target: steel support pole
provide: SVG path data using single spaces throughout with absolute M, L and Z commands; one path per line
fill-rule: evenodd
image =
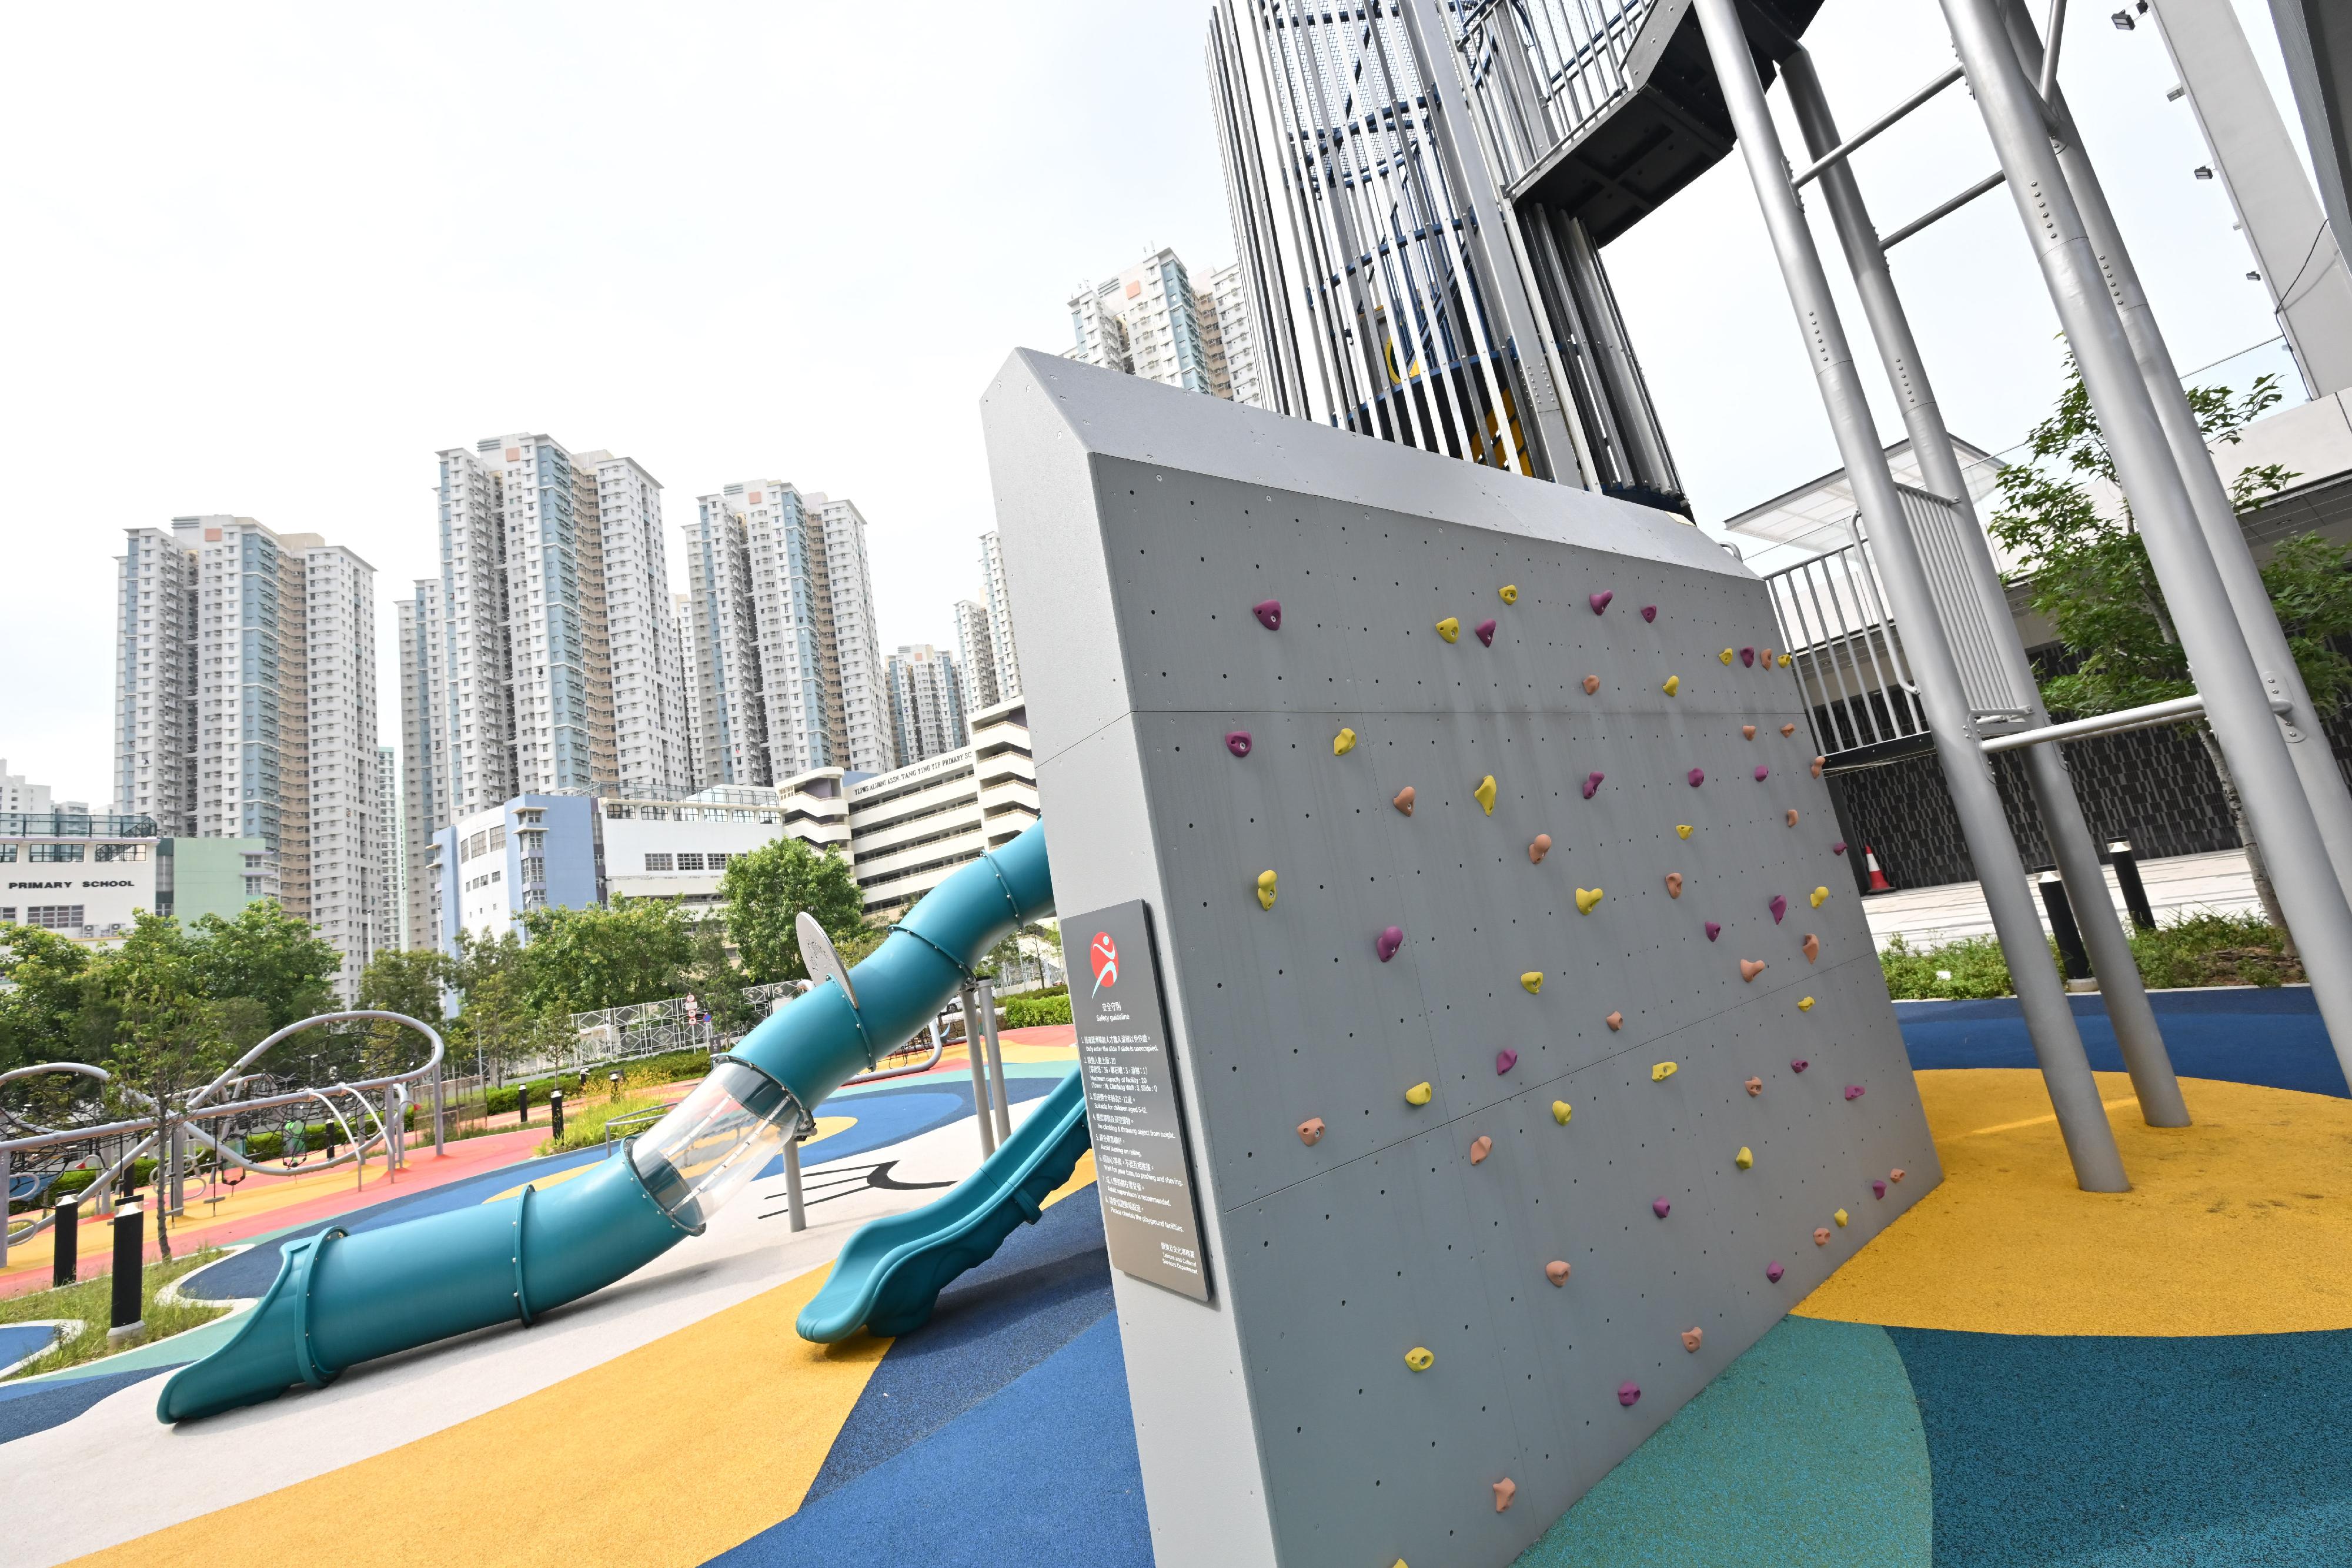
M 12 1151 L 0 1148 L 0 1270 L 5 1270 L 8 1262 L 10 1236 L 13 1227 L 13 1197 Z
M 976 1121 L 983 1160 L 992 1155 L 997 1145 L 990 1106 L 990 1096 L 985 1062 L 985 1042 L 978 1022 L 975 983 L 966 981 L 961 988 L 960 997 L 965 1022 L 965 1040 L 972 1084 Z
M 797 1125 L 785 1141 L 783 1155 L 784 1174 L 786 1180 L 788 1223 L 791 1232 L 800 1232 L 806 1228 L 806 1218 L 802 1168 L 799 1152 L 799 1129 Z
M 992 980 L 982 980 L 977 985 L 992 1092 L 992 1120 L 1000 1143 L 1010 1138 L 1012 1134 L 1005 1074 L 996 1019 L 996 1003 Z
M 2352 915 L 2257 668 L 2198 521 L 2185 504 L 2182 479 L 2063 172 L 2046 133 L 2037 99 L 1992 0 L 1940 0 L 1960 58 L 2012 193 L 2170 612 L 2211 727 L 2234 774 L 2286 918 L 2293 928 L 2339 1061 L 2352 1077 Z
M 1737 0 L 1696 0 L 1696 9 L 1848 475 L 1870 533 L 1938 756 L 2002 946 L 2079 1186 L 2091 1191 L 2127 1191 L 2128 1182 L 2059 976 L 2041 956 L 2046 952 L 2041 924 L 1948 641 L 1934 609 L 1924 565 L 1907 528 L 1819 256 L 1802 214 L 1738 16 Z
M 2187 398 L 2177 369 L 2063 94 L 2053 89 L 2047 108 L 2063 132 L 2064 145 L 2058 158 L 2169 449 L 2230 605 L 2264 683 L 2289 705 L 2278 722 L 2340 887 L 2352 892 L 2352 801 L 2330 744 L 2248 548 L 2235 511 Z M 2042 47 L 2021 4 L 2011 0 L 2007 15 L 2009 32 L 2025 70 L 2039 71 Z
M 1821 186 L 1927 488 L 1952 500 L 1966 525 L 1960 531 L 1981 613 L 2014 685 L 2028 696 L 2034 727 L 2050 722 L 1984 534 L 1903 306 L 1852 169 L 1842 161 L 1823 169 Z M 2109 896 L 2094 841 L 2059 746 L 2048 742 L 2025 748 L 2029 774 L 2062 879 L 2082 931 L 2145 1121 L 2156 1126 L 2188 1126 L 2191 1120 L 2128 943 Z M 1782 80 L 1809 147 L 1816 158 L 1839 144 L 1835 122 L 1807 52 L 1800 47 L 1782 64 Z

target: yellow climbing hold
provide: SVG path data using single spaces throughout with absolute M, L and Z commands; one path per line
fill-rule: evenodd
M 1333 755 L 1338 756 L 1345 755 L 1353 749 L 1357 742 L 1357 734 L 1351 727 L 1343 727 L 1335 737 L 1332 746 Z
M 1680 839 L 1687 840 L 1695 830 L 1693 825 L 1687 824 L 1677 824 L 1675 830 Z
M 1810 896 L 1811 906 L 1819 908 L 1830 896 L 1828 888 L 1824 885 L 1816 887 Z
M 1277 894 L 1277 879 L 1276 871 L 1269 869 L 1258 875 L 1255 885 L 1256 894 L 1263 909 L 1269 910 L 1275 905 Z
M 1449 643 L 1454 643 L 1458 638 L 1460 627 L 1458 618 L 1449 616 L 1438 621 L 1435 624 L 1435 629 L 1444 641 Z
M 1516 585 L 1506 584 L 1499 591 L 1499 596 L 1506 604 L 1516 604 L 1519 591 Z
M 1544 974 L 1539 971 L 1528 971 L 1519 977 L 1522 987 L 1531 994 L 1539 994 L 1544 981 Z
M 1425 1347 L 1416 1346 L 1407 1352 L 1405 1357 L 1406 1364 L 1415 1373 L 1426 1371 L 1433 1365 L 1433 1354 Z
M 1662 1082 L 1675 1075 L 1678 1071 L 1678 1064 L 1672 1061 L 1664 1061 L 1654 1064 L 1650 1071 L 1650 1075 L 1654 1082 Z
M 1496 783 L 1492 774 L 1484 777 L 1473 791 L 1474 797 L 1481 805 L 1486 815 L 1492 815 L 1496 796 Z
M 1405 1099 L 1408 1103 L 1416 1107 L 1429 1104 L 1433 1096 L 1432 1084 L 1425 1081 L 1410 1087 L 1405 1093 Z
M 1751 1168 L 1755 1159 L 1750 1148 L 1743 1145 L 1738 1149 L 1735 1157 L 1735 1164 L 1738 1168 L 1744 1170 Z
M 1808 995 L 1799 1000 L 1798 1006 L 1801 1011 L 1810 1011 L 1815 1004 L 1815 999 Z
M 1662 686 L 1664 693 L 1671 696 L 1677 694 L 1679 684 L 1679 675 L 1675 675 L 1668 678 Z
M 1577 888 L 1575 892 L 1576 904 L 1580 915 L 1589 915 L 1603 896 L 1603 890 L 1598 888 L 1591 889 Z
M 1791 664 L 1791 656 L 1784 653 L 1779 655 L 1777 662 L 1779 667 L 1786 668 Z
M 1727 647 L 1719 653 L 1719 662 L 1727 666 L 1732 663 L 1736 655 L 1733 649 Z
M 1563 1101 L 1555 1101 L 1551 1107 L 1551 1113 L 1557 1124 L 1562 1125 L 1569 1124 L 1572 1115 L 1572 1107 L 1570 1103 Z
M 1843 1228 L 1848 1225 L 1850 1217 L 1845 1209 L 1840 1208 L 1833 1213 L 1833 1219 L 1838 1227 Z

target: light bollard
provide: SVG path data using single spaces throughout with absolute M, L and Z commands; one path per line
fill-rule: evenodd
M 79 1230 L 80 1200 L 78 1196 L 60 1198 L 56 1205 L 53 1226 L 53 1288 L 60 1288 L 76 1282 L 78 1276 Z
M 142 1265 L 144 1205 L 134 1198 L 118 1205 L 113 1222 L 113 1276 L 111 1284 L 110 1344 L 119 1343 L 142 1333 Z
M 553 1139 L 560 1142 L 563 1135 L 564 1126 L 563 1108 L 564 1104 L 563 1092 L 560 1088 L 551 1090 L 549 1096 L 551 1133 Z

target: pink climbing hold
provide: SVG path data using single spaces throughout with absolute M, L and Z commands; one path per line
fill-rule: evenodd
M 1717 940 L 1721 928 L 1719 924 L 1711 921 L 1705 924 L 1705 930 L 1706 937 L 1710 942 Z
M 1738 651 L 1741 663 L 1745 667 L 1753 667 L 1756 656 L 1755 649 L 1751 647 L 1743 647 Z
M 1885 1197 L 1887 1184 L 1884 1179 L 1873 1180 L 1872 1185 L 1874 1197 L 1882 1199 Z
M 1505 1048 L 1497 1051 L 1495 1058 L 1496 1075 L 1507 1074 L 1516 1065 L 1518 1060 L 1518 1054 L 1515 1050 Z
M 1768 906 L 1775 924 L 1780 923 L 1784 916 L 1788 907 L 1787 900 L 1781 895 L 1774 894 Z
M 1765 780 L 1769 776 L 1769 766 L 1759 764 L 1753 769 L 1753 778 L 1759 782 Z
M 1591 799 L 1605 778 L 1602 773 L 1596 771 L 1589 774 L 1582 787 L 1582 797 L 1587 800 Z
M 1638 1385 L 1629 1380 L 1622 1385 L 1616 1394 L 1622 1406 L 1630 1407 L 1636 1404 L 1641 1396 L 1641 1390 Z
M 1392 925 L 1384 929 L 1376 939 L 1376 953 L 1380 962 L 1386 963 L 1391 961 L 1403 942 L 1403 934 L 1401 927 Z
M 1831 847 L 1831 853 L 1843 856 L 1846 852 L 1847 845 L 1845 841 L 1841 840 L 1833 843 Z
M 1801 1073 L 1806 1071 L 1811 1063 L 1805 1059 L 1796 1059 L 1791 1061 L 1790 1065 L 1792 1072 Z
M 1224 742 L 1230 753 L 1237 758 L 1245 758 L 1250 754 L 1253 743 L 1250 732 L 1238 730 L 1225 733 Z
M 1662 1219 L 1667 1217 L 1671 1208 L 1670 1201 L 1662 1197 L 1654 1200 L 1653 1207 L 1654 1215 Z
M 1494 620 L 1490 619 L 1480 623 L 1474 628 L 1474 633 L 1483 645 L 1491 647 L 1496 633 L 1497 622 Z
M 1695 788 L 1700 787 L 1704 783 L 1705 775 L 1703 769 L 1696 768 L 1692 768 L 1687 774 L 1687 781 L 1690 787 Z
M 1844 1092 L 1844 1098 L 1850 1102 L 1862 1097 L 1864 1092 L 1864 1086 L 1856 1084 L 1845 1086 Z
M 1269 631 L 1279 631 L 1282 615 L 1282 606 L 1278 600 L 1270 599 L 1253 606 L 1253 612 L 1261 624 Z
M 1590 596 L 1589 602 L 1593 612 L 1597 615 L 1602 613 L 1613 598 L 1613 591 L 1603 591 Z
M 1654 622 L 1657 613 L 1657 607 L 1654 605 L 1643 606 L 1640 612 L 1642 618 L 1647 622 Z
M 1782 1277 L 1785 1271 L 1781 1264 L 1776 1260 L 1769 1263 L 1766 1271 L 1769 1282 L 1778 1283 Z

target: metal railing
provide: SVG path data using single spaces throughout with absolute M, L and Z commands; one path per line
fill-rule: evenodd
M 1497 183 L 1510 188 L 1601 121 L 1632 88 L 1628 64 L 1636 37 L 1654 7 L 1653 0 L 1472 0 L 1457 11 L 1456 43 L 1462 52 L 1475 105 L 1498 162 Z

